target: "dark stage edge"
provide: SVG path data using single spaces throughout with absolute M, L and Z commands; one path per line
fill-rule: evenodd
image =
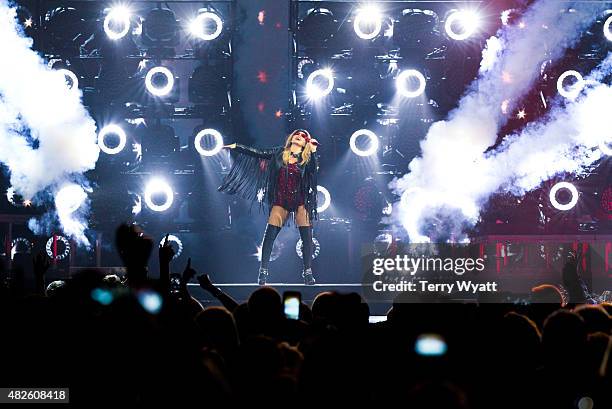
M 355 292 L 363 295 L 363 285 L 355 283 L 336 283 L 330 284 L 320 283 L 310 286 L 302 284 L 290 283 L 269 283 L 265 286 L 274 288 L 281 294 L 286 291 L 296 291 L 301 293 L 302 301 L 310 306 L 317 294 L 327 291 L 335 291 L 341 293 L 346 293 Z M 215 285 L 240 303 L 246 302 L 251 294 L 260 287 L 257 283 L 216 283 Z M 192 283 L 188 283 L 189 289 L 192 296 L 197 299 L 205 306 L 221 305 L 210 293 L 201 289 L 198 284 Z M 391 303 L 383 302 L 369 303 L 370 315 L 385 315 L 391 306 Z

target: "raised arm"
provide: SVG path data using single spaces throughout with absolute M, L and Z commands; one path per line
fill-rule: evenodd
M 233 144 L 224 146 L 225 148 L 234 149 L 236 152 L 251 156 L 256 157 L 263 159 L 271 159 L 278 150 L 280 148 L 273 148 L 263 149 L 259 148 L 251 147 L 244 145 L 235 143 Z

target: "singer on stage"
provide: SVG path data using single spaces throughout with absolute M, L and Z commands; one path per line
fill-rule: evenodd
M 299 129 L 292 132 L 287 138 L 284 145 L 268 149 L 259 149 L 234 143 L 225 147 L 237 153 L 233 166 L 218 190 L 230 194 L 237 194 L 248 200 L 259 201 L 261 207 L 267 207 L 269 214 L 268 223 L 264 234 L 261 252 L 261 261 L 258 277 L 258 285 L 265 285 L 269 275 L 269 262 L 275 239 L 288 218 L 291 214 L 298 227 L 303 245 L 303 268 L 302 276 L 306 285 L 315 285 L 315 279 L 311 268 L 312 258 L 312 221 L 317 219 L 317 183 L 318 161 L 316 152 L 318 143 L 306 130 Z

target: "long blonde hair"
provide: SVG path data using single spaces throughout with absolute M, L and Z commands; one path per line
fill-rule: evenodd
M 288 164 L 291 156 L 290 148 L 292 143 L 291 141 L 294 135 L 299 132 L 304 133 L 310 138 L 310 134 L 304 130 L 294 130 L 287 138 L 284 147 L 282 158 L 284 164 Z M 312 152 L 311 148 L 311 144 L 306 143 L 303 148 L 301 154 L 302 159 L 299 165 L 304 165 L 308 163 Z

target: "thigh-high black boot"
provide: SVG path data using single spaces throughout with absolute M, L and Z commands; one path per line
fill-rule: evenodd
M 268 267 L 273 247 L 274 242 L 277 236 L 281 229 L 281 227 L 276 226 L 269 224 L 267 224 L 262 244 L 261 253 L 261 259 L 258 277 L 258 285 L 265 285 L 268 277 Z
M 315 285 L 315 280 L 312 272 L 311 263 L 312 265 L 313 243 L 312 226 L 300 226 L 299 230 L 302 242 L 302 249 L 303 263 L 304 269 L 302 275 L 303 276 L 305 285 Z

